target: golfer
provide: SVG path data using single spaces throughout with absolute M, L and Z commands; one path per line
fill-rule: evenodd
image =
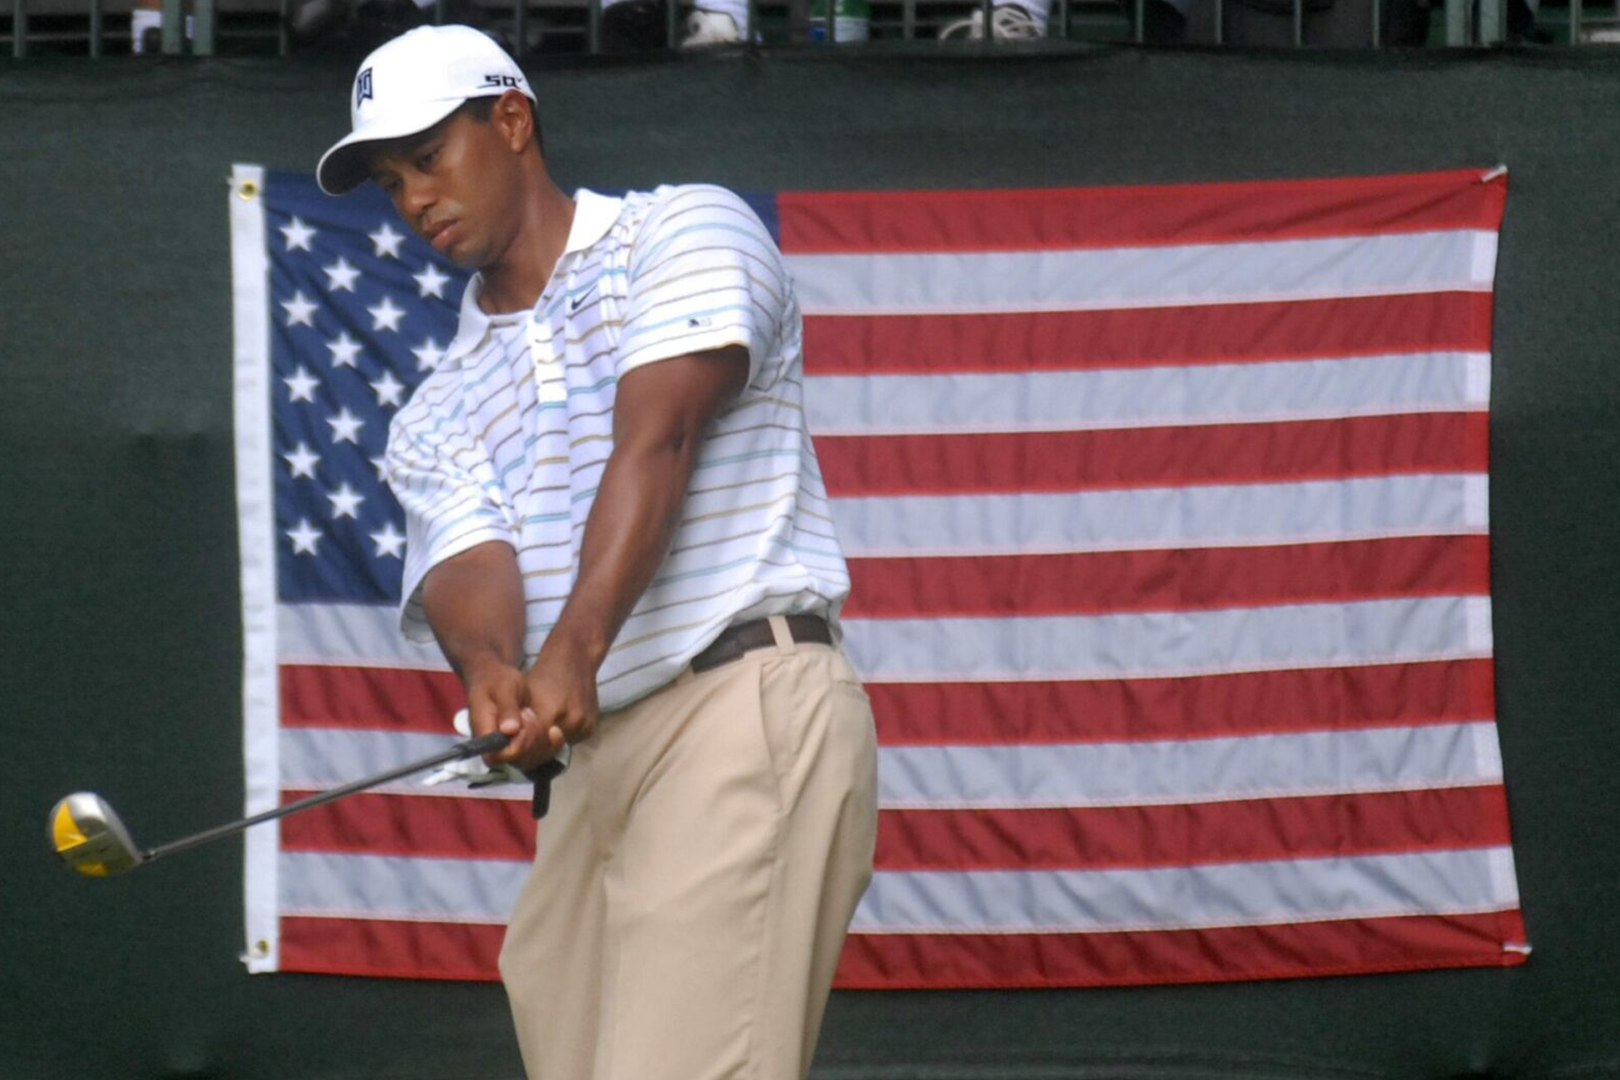
M 351 93 L 352 131 L 320 160 L 319 183 L 333 195 L 374 180 L 410 228 L 472 276 L 449 352 L 392 422 L 385 471 L 408 520 L 401 627 L 412 639 L 435 639 L 465 685 L 474 735 L 500 729 L 512 742 L 492 758 L 544 777 L 568 756 L 537 832 L 535 864 L 513 910 L 500 961 L 526 1068 L 536 1080 L 796 1080 L 807 1072 L 845 930 L 870 876 L 875 832 L 875 739 L 869 701 L 839 647 L 838 612 L 850 585 L 803 412 L 800 312 L 778 248 L 746 202 L 718 186 L 669 186 L 619 197 L 561 190 L 549 174 L 529 82 L 506 54 L 470 27 L 413 29 L 363 60 Z

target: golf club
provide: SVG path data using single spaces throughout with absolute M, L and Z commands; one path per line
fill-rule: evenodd
M 288 804 L 144 851 L 139 848 L 113 808 L 100 796 L 90 792 L 73 793 L 59 800 L 50 813 L 47 834 L 52 850 L 69 867 L 87 876 L 104 877 L 122 873 L 162 857 L 241 832 L 249 827 L 353 794 L 446 763 L 496 751 L 507 745 L 508 736 L 498 731 L 459 742 L 430 757 L 308 796 Z

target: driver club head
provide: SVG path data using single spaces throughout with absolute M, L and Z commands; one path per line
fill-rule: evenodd
M 89 792 L 78 792 L 62 798 L 51 811 L 48 824 L 48 840 L 54 853 L 69 867 L 86 876 L 103 877 L 128 871 L 146 861 L 116 813 L 100 796 Z

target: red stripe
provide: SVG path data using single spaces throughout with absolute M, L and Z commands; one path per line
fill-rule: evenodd
M 1522 916 L 1517 911 L 1446 917 L 1412 917 L 1201 930 L 1067 935 L 850 935 L 842 955 L 835 985 L 847 989 L 1086 986 L 1219 981 L 1380 972 L 1451 966 L 1508 966 L 1524 962 L 1524 954 L 1502 950 L 1502 944 L 1524 942 Z M 390 977 L 495 981 L 504 926 L 284 916 L 281 920 L 280 970 Z
M 1483 412 L 1435 412 L 1334 420 L 1066 432 L 877 436 L 819 436 L 815 445 L 830 494 L 836 497 L 1092 490 L 1187 485 L 1292 482 L 1404 473 L 1484 472 L 1487 464 L 1487 415 Z
M 528 861 L 533 859 L 535 827 L 527 800 L 381 794 L 372 793 L 356 795 L 283 818 L 281 826 L 281 849 L 289 851 L 493 859 Z M 307 791 L 282 791 L 283 804 L 312 793 Z
M 853 588 L 843 614 L 847 618 L 975 617 L 1095 614 L 1121 612 L 1205 610 L 1274 604 L 1362 600 L 1376 598 L 1489 593 L 1489 543 L 1484 536 L 1432 536 L 1381 540 L 1243 548 L 1216 548 L 1001 557 L 864 558 L 848 560 Z
M 460 681 L 450 672 L 349 666 L 281 664 L 280 669 L 281 725 L 375 728 L 442 733 L 449 731 L 454 713 L 466 704 Z
M 1060 188 L 906 191 L 788 192 L 777 195 L 781 248 L 788 253 L 826 253 L 1091 248 L 1277 240 L 1376 233 L 1399 233 L 1468 228 L 1494 230 L 1500 226 L 1506 186 L 1504 176 L 1491 183 L 1479 183 L 1482 170 L 1471 170 L 1334 179 Z
M 1524 962 L 1524 954 L 1503 950 L 1503 944 L 1524 942 L 1521 914 L 1515 911 L 1474 915 L 1405 917 L 1179 931 L 1078 934 L 982 935 L 850 935 L 840 960 L 835 986 L 852 989 L 1091 986 L 1224 981 L 1379 972 L 1455 966 L 1509 966 Z
M 1256 733 L 1453 722 L 1494 718 L 1493 661 L 1476 659 L 1437 662 L 1287 670 L 1193 677 L 1050 682 L 868 683 L 881 743 L 891 745 L 1033 743 L 1195 738 Z
M 388 977 L 490 981 L 498 980 L 497 960 L 505 930 L 505 925 L 423 922 L 283 916 L 280 922 L 280 971 Z
M 896 810 L 880 813 L 875 865 L 882 870 L 1042 870 L 1144 868 L 1508 845 L 1510 841 L 1505 795 L 1501 785 L 1464 788 L 1153 806 L 976 810 Z
M 1267 361 L 1452 350 L 1484 352 L 1490 349 L 1492 296 L 1485 292 L 1436 292 L 1345 299 L 1089 311 L 959 315 L 819 316 L 804 319 L 804 362 L 807 375 L 1001 373 Z

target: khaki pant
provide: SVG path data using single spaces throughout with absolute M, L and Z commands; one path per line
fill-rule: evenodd
M 808 1070 L 837 958 L 849 921 L 871 875 L 876 819 L 876 747 L 870 705 L 846 659 L 834 647 L 791 642 L 780 619 L 772 619 L 777 643 L 698 675 L 687 671 L 671 686 L 603 718 L 592 738 L 575 746 L 570 767 L 554 784 L 550 814 L 538 824 L 536 859 L 509 923 L 500 961 L 527 1073 L 534 1080 L 800 1080 Z

